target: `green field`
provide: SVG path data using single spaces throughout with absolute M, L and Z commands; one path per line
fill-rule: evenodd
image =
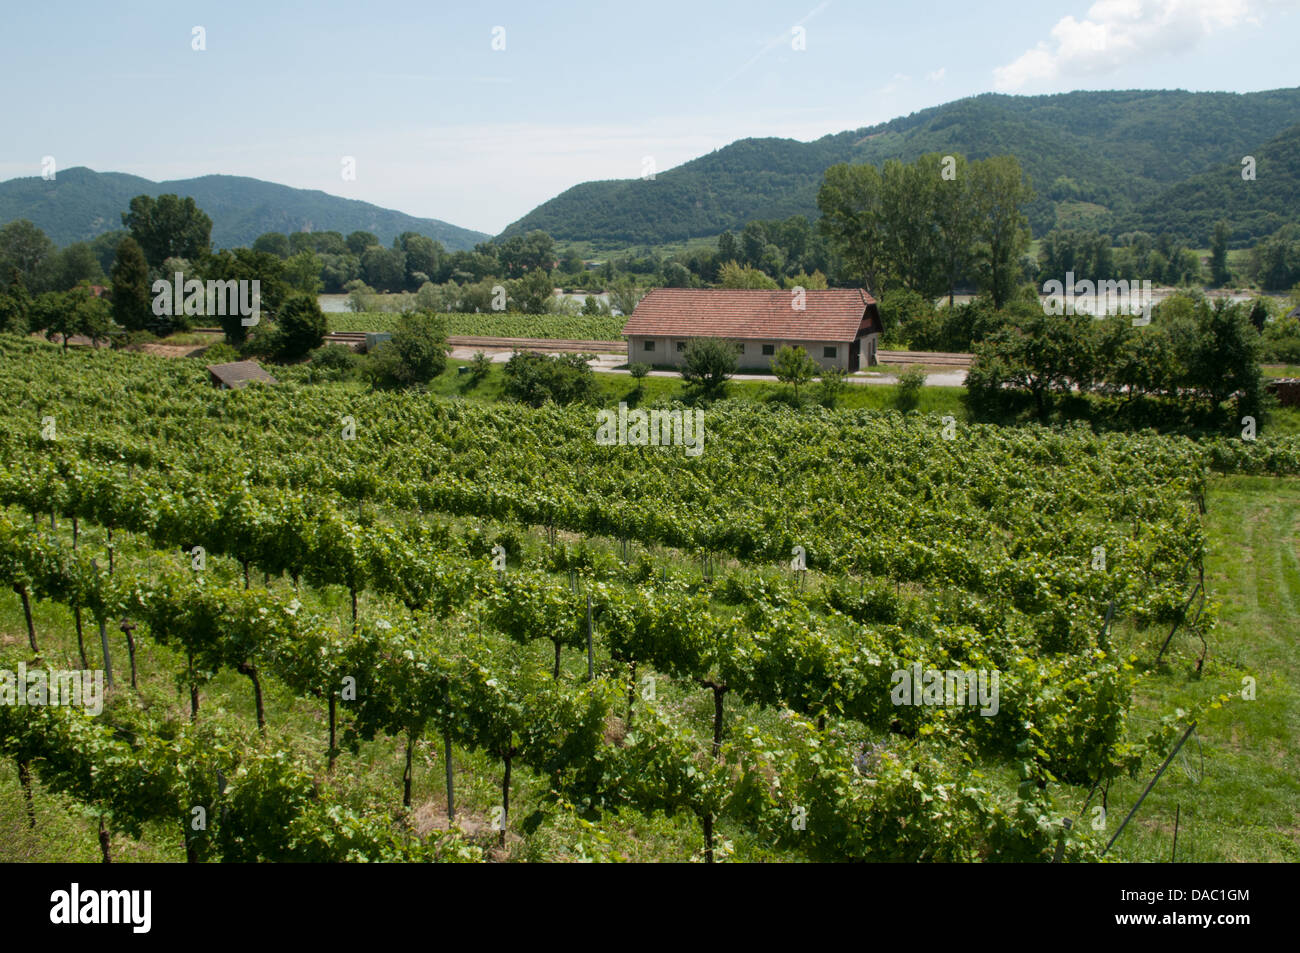
M 445 321 L 448 336 L 526 337 L 531 338 L 614 341 L 620 340 L 625 319 L 617 317 L 572 317 L 560 315 L 526 315 L 509 313 L 497 315 L 473 314 L 445 314 L 439 316 Z M 400 319 L 400 315 L 386 312 L 332 313 L 327 315 L 330 331 L 392 331 Z
M 1106 857 L 1128 862 L 1168 859 L 1177 811 L 1180 861 L 1296 859 L 1298 666 L 1292 654 L 1300 569 L 1300 479 L 1207 475 L 1205 449 L 1183 438 L 969 424 L 953 391 L 932 387 L 909 416 L 889 410 L 893 387 L 856 387 L 861 409 L 788 408 L 779 384 L 731 383 L 732 400 L 707 407 L 704 453 L 595 444 L 592 408 L 525 408 L 498 400 L 499 370 L 471 391 L 452 366 L 429 393 L 373 393 L 356 384 L 304 384 L 309 367 L 287 371 L 278 386 L 223 393 L 207 386 L 200 362 L 0 340 L 0 583 L 0 668 L 34 662 L 18 587 L 29 591 L 41 659 L 79 668 L 72 603 L 107 607 L 117 688 L 98 720 L 0 706 L 0 860 L 99 859 L 96 829 L 105 820 L 115 860 L 185 859 L 179 822 L 217 764 L 236 781 L 204 857 L 233 859 L 780 860 L 1050 860 L 1065 815 L 1080 819 L 1064 844 L 1069 860 L 1095 861 L 1190 717 L 1200 721 L 1187 761 L 1178 758 Z M 1002 716 L 891 703 L 885 676 L 912 663 L 1003 672 Z M 665 407 L 679 380 L 602 375 L 600 403 Z M 327 770 L 324 672 L 357 672 L 361 695 L 340 702 L 341 751 Z M 1153 660 L 1194 582 L 1201 559 L 1210 598 L 1203 616 L 1180 626 L 1160 667 Z M 444 727 L 452 749 L 459 832 L 445 832 Z M 504 836 L 492 826 L 502 799 L 502 745 L 517 751 Z M 134 617 L 138 687 L 131 689 L 121 615 Z M 193 775 L 156 753 L 192 743 Z M 259 671 L 267 727 L 261 732 L 246 664 Z M 593 599 L 592 682 L 584 649 L 585 596 Z M 200 573 L 175 548 L 201 540 L 208 552 Z M 30 763 L 32 828 L 16 765 Z M 807 549 L 806 576 L 787 567 L 794 542 Z M 504 577 L 490 567 L 495 544 L 510 553 Z M 98 630 L 85 625 L 91 665 L 100 657 Z M 112 524 L 116 576 L 103 574 Z M 1118 611 L 1109 635 L 1099 625 L 1111 599 Z M 939 417 L 950 412 L 959 425 L 949 441 Z M 1239 697 L 1245 676 L 1256 680 L 1254 701 Z M 202 700 L 191 726 L 189 680 Z M 401 803 L 409 749 L 410 806 Z

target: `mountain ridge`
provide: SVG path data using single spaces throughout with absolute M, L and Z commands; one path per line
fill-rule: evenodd
M 498 238 L 541 228 L 560 241 L 587 240 L 633 244 L 658 244 L 714 235 L 754 219 L 774 219 L 796 214 L 817 218 L 816 194 L 824 169 L 838 162 L 882 162 L 893 157 L 909 161 L 927 152 L 960 152 L 973 160 L 1007 152 L 1019 157 L 1039 195 L 1027 211 L 1036 235 L 1058 225 L 1114 226 L 1134 223 L 1134 211 L 1153 202 L 1163 191 L 1267 143 L 1300 117 L 1300 87 L 1250 93 L 1192 92 L 1181 90 L 1078 91 L 1038 96 L 986 93 L 927 108 L 880 123 L 828 135 L 808 142 L 777 138 L 744 138 L 657 174 L 653 180 L 630 179 L 584 182 L 567 189 L 509 225 Z
M 435 219 L 417 217 L 355 199 L 344 198 L 314 189 L 302 189 L 250 177 L 218 174 L 158 182 L 128 173 L 98 171 L 81 166 L 58 171 L 52 181 L 36 176 L 0 181 L 0 223 L 25 218 L 40 226 L 59 246 L 89 240 L 104 232 L 122 229 L 120 213 L 126 211 L 131 198 L 140 194 L 158 195 L 172 193 L 191 198 L 213 219 L 212 241 L 219 249 L 250 244 L 267 231 L 336 230 L 346 234 L 358 230 L 373 231 L 386 246 L 401 232 L 414 231 L 439 241 L 450 251 L 471 249 L 477 243 L 488 240 L 490 235 Z

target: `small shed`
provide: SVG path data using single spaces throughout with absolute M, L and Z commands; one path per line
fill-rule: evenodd
M 254 381 L 275 384 L 276 380 L 255 361 L 241 361 L 215 365 L 208 365 L 207 369 L 213 386 L 223 389 L 239 389 Z
M 1278 378 L 1268 381 L 1265 385 L 1265 390 L 1276 396 L 1281 406 L 1300 406 L 1300 378 Z

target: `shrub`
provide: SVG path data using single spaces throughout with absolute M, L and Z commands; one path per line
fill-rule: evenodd
M 330 344 L 312 351 L 309 356 L 313 370 L 323 379 L 341 380 L 353 376 L 361 362 L 360 356 L 349 347 L 341 344 Z
M 920 367 L 913 366 L 909 368 L 900 375 L 898 379 L 896 401 L 896 408 L 905 412 L 915 409 L 919 402 L 921 390 L 925 383 L 926 377 L 925 371 Z
M 421 386 L 442 374 L 446 367 L 447 355 L 445 323 L 435 315 L 423 311 L 404 315 L 398 320 L 391 339 L 380 344 L 369 357 L 366 370 L 375 386 L 391 388 Z
M 506 395 L 536 408 L 551 400 L 558 404 L 588 402 L 594 398 L 596 389 L 595 378 L 587 362 L 590 356 L 569 354 L 550 356 L 525 352 L 516 352 L 504 368 Z
M 150 331 L 144 329 L 131 331 L 122 330 L 112 333 L 110 342 L 112 347 L 119 350 L 130 350 L 137 349 L 143 344 L 156 341 L 157 337 Z
M 371 298 L 375 295 L 375 290 L 360 279 L 354 279 L 347 282 L 344 286 L 344 290 L 348 295 L 348 309 L 355 313 L 359 313 L 369 310 L 368 306 Z
M 798 399 L 799 386 L 806 384 L 817 376 L 821 366 L 803 348 L 784 345 L 779 349 L 771 362 L 771 369 L 779 382 L 792 385 L 796 403 Z
M 327 321 L 319 306 L 314 295 L 296 294 L 288 298 L 281 309 L 274 327 L 259 344 L 267 349 L 271 357 L 277 361 L 290 362 L 300 360 L 313 350 L 320 347 L 328 330 Z
M 483 351 L 478 351 L 472 356 L 469 386 L 475 387 L 491 373 L 492 361 Z
M 235 347 L 223 340 L 211 345 L 194 355 L 206 364 L 218 364 L 239 361 L 241 356 Z M 140 332 L 133 332 L 131 336 L 142 333 Z
M 737 355 L 733 344 L 714 338 L 693 338 L 686 346 L 681 374 L 687 384 L 698 387 L 706 394 L 716 394 L 721 392 L 737 367 Z
M 838 367 L 834 367 L 823 372 L 818 382 L 817 397 L 819 403 L 829 408 L 834 407 L 847 384 L 846 380 L 848 373 L 846 369 Z

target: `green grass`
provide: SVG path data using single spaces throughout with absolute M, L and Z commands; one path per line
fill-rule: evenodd
M 1300 376 L 1300 365 L 1263 364 L 1261 367 L 1262 372 L 1265 377 L 1275 378 Z
M 660 399 L 694 399 L 680 376 L 667 377 L 648 376 L 642 380 L 639 392 L 635 380 L 628 374 L 595 373 L 599 406 L 609 406 L 625 400 L 630 406 L 651 403 Z M 468 361 L 450 360 L 446 371 L 429 386 L 429 392 L 444 396 L 459 396 L 470 400 L 490 402 L 504 399 L 503 364 L 494 364 L 489 375 L 476 386 L 470 386 L 468 375 L 458 375 L 457 366 L 470 366 Z M 840 408 L 874 410 L 897 409 L 898 387 L 894 385 L 868 385 L 848 384 L 835 405 Z M 967 418 L 963 399 L 966 389 L 953 387 L 928 387 L 922 389 L 916 411 L 921 413 L 950 414 L 960 421 Z M 733 381 L 726 385 L 724 397 L 765 402 L 782 402 L 792 399 L 792 389 L 787 385 L 764 381 Z M 805 404 L 815 404 L 816 384 L 800 388 L 800 401 Z
M 1176 635 L 1159 670 L 1150 667 L 1159 644 L 1150 637 L 1131 646 L 1145 675 L 1134 719 L 1152 724 L 1157 716 L 1216 692 L 1233 695 L 1231 702 L 1205 715 L 1187 749 L 1192 776 L 1200 775 L 1202 753 L 1205 771 L 1199 783 L 1189 776 L 1180 755 L 1168 769 L 1113 848 L 1122 859 L 1148 861 L 1171 859 L 1175 811 L 1179 811 L 1178 861 L 1257 861 L 1296 862 L 1300 857 L 1300 661 L 1296 654 L 1296 621 L 1300 613 L 1300 480 L 1235 477 L 1215 479 L 1208 493 L 1206 579 L 1210 599 L 1221 605 L 1219 626 L 1207 636 L 1210 649 L 1203 673 L 1194 671 L 1201 643 L 1182 632 Z M 1110 794 L 1107 833 L 1115 832 L 1159 764 L 1145 765 L 1138 778 L 1113 785 Z M 1240 698 L 1244 676 L 1256 678 L 1256 698 L 1251 702 Z

